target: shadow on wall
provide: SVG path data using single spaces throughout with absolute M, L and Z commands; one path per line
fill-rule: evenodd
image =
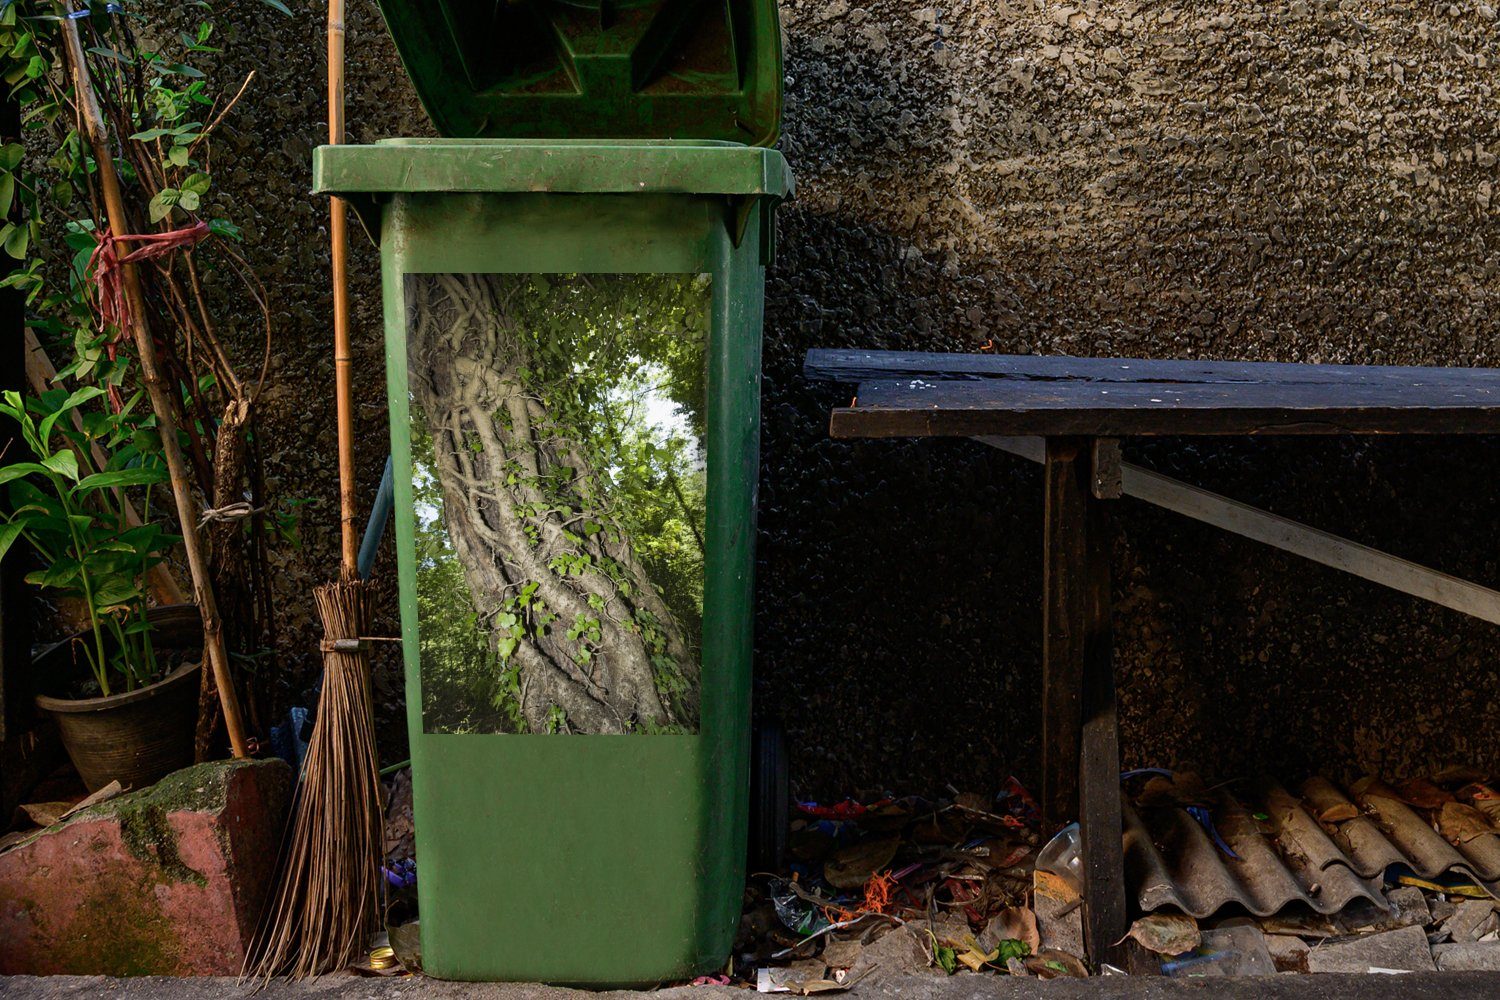
M 935 267 L 888 233 L 841 218 L 793 210 L 781 229 L 783 256 L 770 280 L 767 306 L 757 580 L 756 711 L 786 725 L 797 787 L 828 796 L 857 788 L 940 789 L 944 781 L 1036 770 L 1038 748 L 1031 734 L 1039 708 L 1041 479 L 1025 463 L 969 441 L 835 442 L 827 437 L 828 410 L 848 401 L 848 389 L 803 380 L 802 355 L 812 345 L 958 350 L 973 346 L 943 329 L 945 283 Z
M 1312 0 L 1066 4 L 781 0 L 787 43 L 786 153 L 799 179 L 799 200 L 781 213 L 780 260 L 768 279 L 756 706 L 787 721 L 799 791 L 827 796 L 861 786 L 991 788 L 1010 771 L 1035 780 L 1040 637 L 1040 485 L 1035 468 L 964 442 L 828 442 L 827 413 L 840 391 L 802 382 L 801 355 L 812 346 L 996 351 L 1434 364 L 1491 364 L 1500 333 L 1499 62 L 1485 59 L 1497 25 L 1472 4 L 1442 8 L 1413 0 L 1351 6 Z M 1128 764 L 1194 762 L 1226 777 L 1263 766 L 1409 769 L 1446 754 L 1500 767 L 1500 751 L 1484 723 L 1500 698 L 1498 631 L 1125 501 L 1117 563 L 1119 656 Z M 252 96 L 237 108 L 223 194 L 277 295 L 277 378 L 263 413 L 268 479 L 279 498 L 309 499 L 304 551 L 278 553 L 276 603 L 282 614 L 281 702 L 289 702 L 319 677 L 318 628 L 308 595 L 334 562 L 336 483 L 329 385 L 324 205 L 306 197 L 308 152 L 323 133 L 318 10 L 299 7 L 294 21 L 255 15 L 226 52 L 223 80 L 260 70 Z M 1140 457 L 1171 473 L 1485 583 L 1500 580 L 1490 539 L 1500 503 L 1486 477 L 1499 457 L 1490 443 L 1324 443 L 1149 448 Z M 350 6 L 350 123 L 358 140 L 431 134 L 372 3 Z M 378 259 L 362 237 L 354 246 L 362 491 L 378 482 L 386 441 Z M 376 678 L 385 761 L 405 757 L 400 657 L 382 649 Z M 378 635 L 396 634 L 394 566 L 388 542 L 379 559 Z
M 1433 26 L 1424 5 L 1397 3 L 1361 19 L 1327 4 L 1102 4 L 1040 10 L 1017 4 L 926 6 L 892 0 L 859 5 L 784 2 L 788 41 L 786 153 L 799 177 L 799 201 L 782 211 L 778 261 L 768 281 L 757 612 L 756 710 L 786 724 L 798 792 L 823 797 L 864 789 L 994 788 L 1008 772 L 1034 783 L 1039 756 L 1041 490 L 1036 468 L 966 441 L 829 442 L 826 417 L 848 390 L 805 384 L 799 366 L 808 347 L 832 347 L 1413 364 L 1485 364 L 1500 329 L 1500 250 L 1492 205 L 1500 111 L 1442 97 L 1496 86 L 1497 71 L 1453 55 L 1494 29 L 1471 11 Z M 1268 771 L 1290 781 L 1309 769 L 1348 777 L 1367 767 L 1406 775 L 1452 759 L 1500 768 L 1500 750 L 1482 722 L 1500 694 L 1500 630 L 1125 500 L 1114 570 L 1126 765 L 1190 765 L 1222 779 Z M 1497 445 L 1472 441 L 1133 444 L 1131 456 L 1188 480 L 1485 584 L 1500 582 L 1488 539 L 1500 502 L 1485 481 Z
M 1485 623 L 1133 502 L 1124 509 L 1128 544 L 1116 557 L 1116 626 L 1128 760 L 1135 764 L 1169 760 L 1228 778 L 1264 772 L 1295 778 L 1318 771 L 1347 781 L 1369 770 L 1395 775 L 1420 774 L 1453 762 L 1494 769 L 1500 755 L 1491 727 L 1482 723 L 1500 688 L 1500 630 Z M 1319 439 L 1186 444 L 1167 441 L 1137 450 L 1139 460 L 1224 493 L 1491 587 L 1500 581 L 1494 546 L 1476 544 L 1470 526 L 1489 523 L 1499 514 L 1489 472 L 1500 459 L 1500 440 L 1431 438 L 1402 441 Z
M 787 725 L 798 793 L 819 798 L 863 791 L 990 787 L 1011 772 L 1034 784 L 1039 764 L 1041 489 L 1037 467 L 967 440 L 833 441 L 827 437 L 827 411 L 848 401 L 848 389 L 803 382 L 795 356 L 767 364 L 757 605 L 756 710 Z M 1316 772 L 1351 781 L 1369 769 L 1402 776 L 1460 762 L 1493 769 L 1500 757 L 1488 720 L 1500 682 L 1500 634 L 1490 625 L 1244 540 L 1133 500 L 1113 508 L 1120 530 L 1114 552 L 1117 662 L 1121 688 L 1125 767 L 1173 765 L 1227 780 L 1266 773 L 1294 780 Z M 1135 461 L 1489 586 L 1500 584 L 1500 561 L 1463 526 L 1490 524 L 1500 511 L 1487 471 L 1500 462 L 1500 441 L 1311 439 L 1136 442 L 1126 447 Z

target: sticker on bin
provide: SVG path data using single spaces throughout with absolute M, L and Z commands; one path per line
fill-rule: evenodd
M 406 278 L 416 577 L 423 726 L 428 733 L 679 734 L 698 730 L 705 567 L 706 505 L 706 359 L 712 282 L 704 275 L 413 274 Z

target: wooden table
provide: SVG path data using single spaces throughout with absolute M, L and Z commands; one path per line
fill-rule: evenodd
M 814 350 L 805 359 L 808 378 L 855 385 L 852 403 L 832 410 L 830 433 L 834 438 L 971 437 L 1043 463 L 1045 477 L 1042 809 L 1048 832 L 1076 817 L 1082 834 L 1085 943 L 1092 961 L 1103 961 L 1128 928 L 1123 863 L 1117 708 L 1112 651 L 1107 500 L 1133 496 L 1436 603 L 1500 624 L 1500 593 L 1216 495 L 1121 460 L 1119 438 L 1135 436 L 1500 433 L 1500 370 Z

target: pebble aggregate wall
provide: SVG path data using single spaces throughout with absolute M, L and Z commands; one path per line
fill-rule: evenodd
M 948 2 L 783 2 L 788 105 L 782 145 L 799 178 L 799 200 L 781 214 L 780 253 L 768 290 L 757 640 L 757 712 L 786 723 L 798 790 L 820 796 L 885 785 L 902 791 L 994 786 L 1010 770 L 1034 782 L 1038 764 L 1040 485 L 1035 468 L 965 442 L 832 443 L 826 439 L 826 410 L 848 393 L 802 382 L 800 355 L 816 346 L 1418 364 L 1495 364 L 1500 318 L 1499 24 L 1493 5 L 1468 2 Z M 1195 764 L 1224 779 L 1266 768 L 1289 778 L 1302 769 L 1410 771 L 1454 759 L 1500 768 L 1492 711 L 1500 696 L 1497 630 L 1124 500 L 1116 549 L 1117 632 L 1127 764 Z M 225 193 L 276 296 L 278 353 L 265 430 L 274 487 L 283 497 L 313 497 L 304 551 L 285 554 L 279 568 L 289 695 L 315 680 L 317 628 L 308 589 L 335 566 L 336 492 L 328 342 L 324 206 L 308 196 L 310 148 L 322 138 L 322 22 L 314 4 L 290 20 L 244 6 L 222 73 L 260 72 L 240 112 Z M 1494 441 L 1157 443 L 1127 453 L 1172 474 L 1489 585 L 1498 585 Z M 430 133 L 370 0 L 355 0 L 349 18 L 351 140 Z M 374 491 L 385 436 L 377 259 L 361 239 L 354 259 L 362 478 Z M 382 653 L 385 757 L 401 757 L 398 665 Z M 394 629 L 394 574 L 384 573 L 380 627 Z

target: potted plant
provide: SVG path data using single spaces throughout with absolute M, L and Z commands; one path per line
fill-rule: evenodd
M 8 510 L 0 511 L 0 558 L 20 538 L 29 543 L 43 564 L 25 579 L 75 604 L 88 627 L 37 657 L 39 705 L 56 719 L 71 759 L 91 791 L 113 780 L 138 789 L 192 762 L 202 625 L 194 642 L 195 611 L 184 607 L 149 609 L 143 579 L 178 540 L 151 519 L 150 488 L 167 480 L 152 420 L 134 414 L 140 394 L 119 408 L 86 409 L 84 405 L 106 394 L 102 388 L 88 386 L 72 392 L 56 388 L 31 399 L 5 391 L 0 416 L 14 420 L 35 459 L 0 465 L 0 485 L 8 486 Z M 139 516 L 126 496 L 131 490 L 139 493 Z

